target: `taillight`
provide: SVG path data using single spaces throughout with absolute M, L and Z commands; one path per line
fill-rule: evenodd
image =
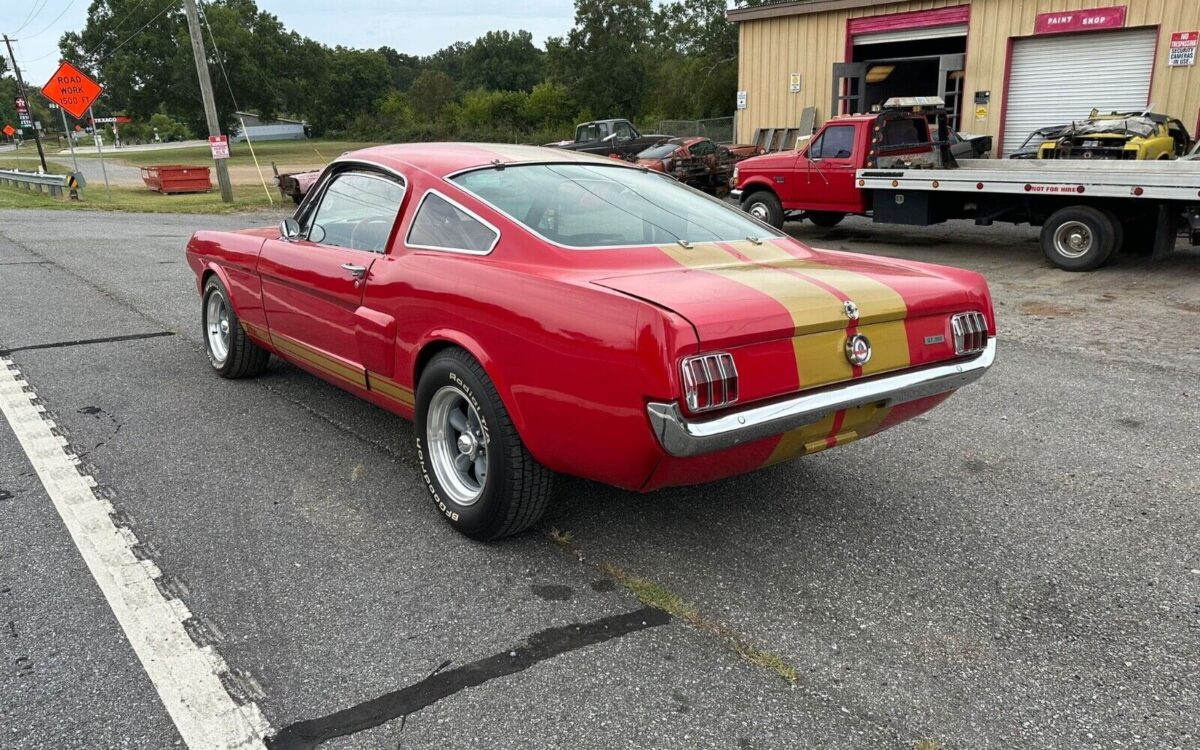
M 977 353 L 983 351 L 986 347 L 988 339 L 988 331 L 986 319 L 982 313 L 977 312 L 955 314 L 951 319 L 951 326 L 955 347 L 956 355 L 963 355 Z
M 696 412 L 714 409 L 734 403 L 738 398 L 738 376 L 732 355 L 728 353 L 718 352 L 689 357 L 683 360 L 681 365 L 685 400 L 690 411 Z

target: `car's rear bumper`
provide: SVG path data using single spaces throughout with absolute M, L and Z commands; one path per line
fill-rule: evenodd
M 749 408 L 706 420 L 690 420 L 683 415 L 676 403 L 652 402 L 646 406 L 653 431 L 662 447 L 669 455 L 682 458 L 702 455 L 732 448 L 813 424 L 839 411 L 874 404 L 894 406 L 954 391 L 979 379 L 995 360 L 996 339 L 991 338 L 983 352 L 970 359 L 953 361 L 842 384 L 803 393 L 787 400 Z

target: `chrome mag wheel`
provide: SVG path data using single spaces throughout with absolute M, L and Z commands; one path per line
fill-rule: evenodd
M 761 221 L 769 223 L 770 217 L 770 213 L 768 207 L 760 201 L 755 201 L 748 206 L 748 213 L 755 218 Z
M 224 296 L 219 290 L 213 289 L 207 297 L 205 320 L 208 346 L 212 356 L 218 364 L 224 363 L 228 356 L 230 347 L 230 313 L 227 302 Z
M 1078 258 L 1088 253 L 1092 248 L 1095 241 L 1092 230 L 1084 223 L 1079 221 L 1066 221 L 1054 231 L 1054 240 L 1055 248 L 1062 256 L 1070 258 Z
M 431 399 L 426 422 L 426 436 L 430 462 L 439 482 L 449 499 L 462 506 L 470 506 L 477 502 L 483 493 L 489 467 L 488 442 L 477 411 L 464 392 L 455 386 L 447 385 L 438 390 Z

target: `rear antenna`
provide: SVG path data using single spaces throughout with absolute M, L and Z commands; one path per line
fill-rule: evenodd
M 503 171 L 505 167 L 505 163 L 498 158 L 492 161 L 491 164 L 499 171 Z
M 759 237 L 751 235 L 744 238 L 749 241 L 755 245 L 762 245 L 763 241 Z
M 679 245 L 685 249 L 692 249 L 693 245 L 684 239 L 678 239 L 677 242 Z

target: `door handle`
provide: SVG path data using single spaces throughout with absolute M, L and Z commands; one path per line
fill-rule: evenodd
M 366 267 L 347 262 L 341 265 L 341 268 L 347 271 L 357 280 L 361 280 L 364 276 L 366 272 Z

